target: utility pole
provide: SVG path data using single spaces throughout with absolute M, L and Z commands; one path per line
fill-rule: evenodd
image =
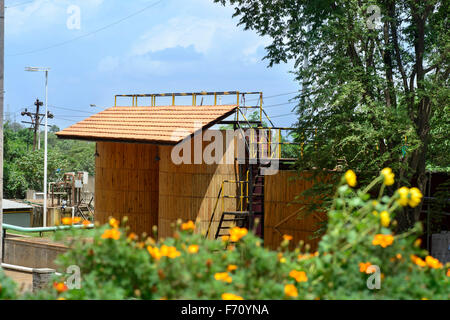
M 2 122 L 0 126 L 0 263 L 4 262 L 3 261 L 3 249 L 4 251 L 3 238 L 4 233 L 3 230 L 3 208 L 2 204 L 3 200 L 3 117 L 4 95 L 4 22 L 5 18 L 4 11 L 4 0 L 0 0 L 0 117 Z
M 33 104 L 37 107 L 35 113 L 31 113 L 26 108 L 25 111 L 21 113 L 22 116 L 26 116 L 30 117 L 31 121 L 31 122 L 22 121 L 22 123 L 30 124 L 32 125 L 30 129 L 33 129 L 34 133 L 33 147 L 33 151 L 35 151 L 37 145 L 37 150 L 40 150 L 40 126 L 44 125 L 42 124 L 41 123 L 44 116 L 45 118 L 45 114 L 43 114 L 39 113 L 39 109 L 43 104 L 43 102 L 38 99 L 35 100 L 37 101 Z M 48 118 L 53 118 L 53 113 L 52 115 L 49 111 L 48 114 Z

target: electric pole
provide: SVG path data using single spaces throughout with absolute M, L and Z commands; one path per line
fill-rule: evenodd
M 3 261 L 3 251 L 4 247 L 3 242 L 3 234 L 4 236 L 3 227 L 3 208 L 2 204 L 3 200 L 3 117 L 4 95 L 4 22 L 5 18 L 4 11 L 4 0 L 0 0 L 0 117 L 2 122 L 0 126 L 0 263 L 4 262 Z
M 30 129 L 33 129 L 34 133 L 33 144 L 33 151 L 35 151 L 37 145 L 37 150 L 40 150 L 40 126 L 44 126 L 41 123 L 44 116 L 45 118 L 45 114 L 43 114 L 39 113 L 39 109 L 43 104 L 43 102 L 38 99 L 35 100 L 37 101 L 33 104 L 37 107 L 35 113 L 31 113 L 26 108 L 25 111 L 21 113 L 22 116 L 26 116 L 30 117 L 31 121 L 31 122 L 22 121 L 22 123 L 30 124 L 32 125 Z M 48 118 L 53 118 L 53 113 L 52 115 L 49 111 L 48 114 Z

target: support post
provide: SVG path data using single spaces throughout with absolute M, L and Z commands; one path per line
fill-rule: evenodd
M 57 272 L 53 269 L 45 268 L 37 268 L 32 270 L 32 292 L 36 292 L 47 287 L 49 284 L 53 275 Z

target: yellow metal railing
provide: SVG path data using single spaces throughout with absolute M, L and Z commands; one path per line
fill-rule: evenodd
M 214 105 L 218 105 L 218 97 L 223 96 L 236 95 L 236 105 L 239 106 L 240 104 L 240 95 L 252 95 L 256 94 L 260 95 L 261 102 L 262 100 L 262 92 L 246 92 L 232 91 L 212 92 L 200 91 L 202 92 L 180 93 L 164 93 L 142 94 L 135 94 L 115 95 L 115 101 L 114 106 L 117 106 L 118 98 L 131 98 L 132 100 L 131 106 L 135 107 L 139 106 L 138 98 L 151 98 L 150 106 L 156 106 L 158 97 L 172 97 L 172 106 L 176 106 L 176 97 L 181 97 L 192 96 L 192 106 L 197 106 L 197 97 L 212 96 L 214 97 Z M 262 102 L 261 107 L 262 109 Z
M 221 215 L 225 210 L 225 199 L 229 198 L 232 199 L 239 199 L 239 206 L 237 207 L 238 211 L 245 211 L 244 208 L 246 204 L 245 199 L 248 199 L 249 193 L 249 170 L 247 170 L 246 175 L 246 180 L 223 180 L 220 188 L 218 194 L 210 220 L 208 228 L 205 237 L 208 237 L 210 230 L 215 214 L 218 205 L 220 200 L 221 206 Z M 225 195 L 225 183 L 232 183 L 240 185 L 240 190 L 239 195 Z M 245 189 L 244 187 L 245 184 Z

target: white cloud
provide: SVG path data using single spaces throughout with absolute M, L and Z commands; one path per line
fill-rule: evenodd
M 139 38 L 138 43 L 134 45 L 132 53 L 136 55 L 143 55 L 152 52 L 160 51 L 169 48 L 182 47 L 186 48 L 193 45 L 197 52 L 205 54 L 210 50 L 214 42 L 214 36 L 218 33 L 223 33 L 230 27 L 230 23 L 225 21 L 211 20 L 192 17 L 179 17 L 170 19 L 167 23 L 161 24 L 153 28 Z

